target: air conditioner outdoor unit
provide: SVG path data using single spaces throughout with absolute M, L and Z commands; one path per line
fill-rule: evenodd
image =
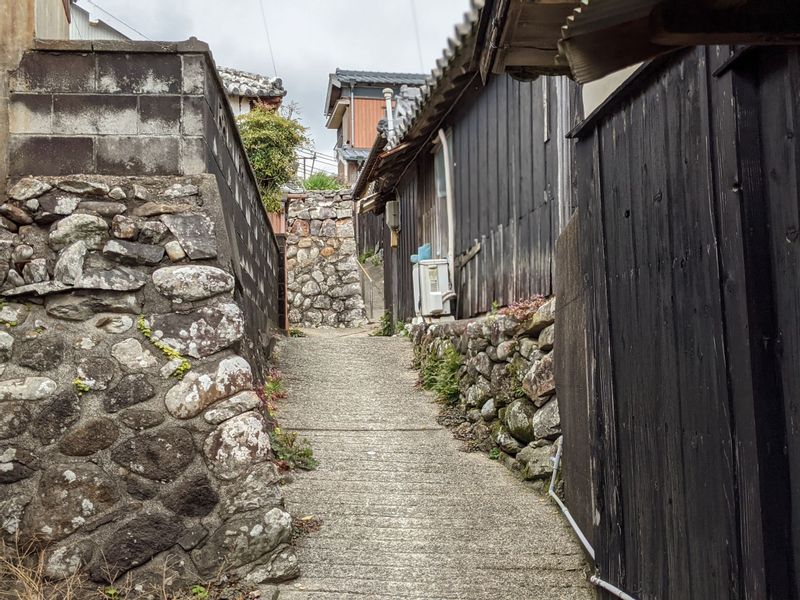
M 452 301 L 443 299 L 450 289 L 448 259 L 430 259 L 420 261 L 413 265 L 413 289 L 416 314 L 423 317 L 437 317 L 448 316 L 452 314 Z

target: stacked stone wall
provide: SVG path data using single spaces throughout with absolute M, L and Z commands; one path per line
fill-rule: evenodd
M 541 490 L 545 488 L 552 473 L 552 459 L 561 440 L 560 418 L 554 378 L 553 351 L 555 324 L 555 297 L 524 318 L 498 314 L 468 321 L 416 325 L 410 329 L 418 362 L 432 355 L 441 358 L 449 347 L 453 347 L 461 358 L 458 379 L 459 394 L 455 407 L 462 418 L 456 429 L 457 438 L 471 441 L 473 446 L 489 451 L 523 479 L 535 482 Z
M 0 205 L 0 497 L 0 534 L 9 542 L 34 543 L 45 551 L 45 575 L 58 580 L 80 569 L 100 583 L 128 574 L 142 587 L 168 573 L 171 584 L 182 588 L 224 574 L 256 585 L 297 576 L 297 561 L 291 546 L 291 517 L 285 512 L 269 439 L 274 426 L 256 389 L 260 364 L 250 364 L 245 316 L 235 294 L 237 283 L 216 180 L 211 174 L 186 177 L 128 177 L 72 176 L 25 178 L 10 182 L 6 201 Z
M 289 230 L 286 239 L 288 313 L 290 325 L 298 327 L 360 327 L 367 324 L 366 312 L 361 289 L 361 275 L 356 246 L 353 216 L 353 202 L 349 194 L 312 192 L 304 198 L 291 200 L 287 212 Z

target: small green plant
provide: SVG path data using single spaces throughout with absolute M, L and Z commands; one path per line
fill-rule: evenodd
M 76 392 L 79 396 L 92 390 L 91 386 L 84 381 L 80 378 L 75 378 L 72 383 L 74 388 Z
M 192 596 L 198 600 L 207 600 L 209 597 L 209 592 L 204 586 L 200 585 L 194 585 L 190 590 Z
M 384 337 L 389 337 L 395 334 L 395 326 L 391 311 L 385 311 L 381 318 L 378 329 L 372 334 L 373 336 Z
M 441 359 L 435 350 L 419 357 L 418 362 L 420 370 L 420 385 L 425 389 L 435 392 L 438 400 L 452 404 L 458 401 L 460 391 L 458 373 L 462 363 L 461 356 L 452 344 L 448 342 L 442 352 Z
M 488 457 L 492 460 L 497 460 L 501 457 L 501 452 L 499 448 L 495 447 L 489 451 Z
M 342 187 L 337 177 L 323 172 L 317 172 L 308 177 L 303 183 L 304 189 L 313 191 L 322 190 L 338 190 Z
M 492 303 L 491 314 L 496 314 L 498 313 L 500 309 L 500 305 L 497 300 L 493 300 Z
M 167 359 L 180 361 L 178 365 L 170 375 L 181 381 L 185 375 L 192 367 L 190 361 L 173 348 L 160 340 L 154 338 L 152 330 L 147 325 L 144 315 L 140 315 L 137 321 L 137 328 L 148 341 L 161 352 Z
M 304 338 L 308 336 L 301 330 L 297 328 L 290 328 L 289 331 L 289 336 L 295 338 Z
M 110 600 L 120 600 L 121 597 L 120 592 L 117 588 L 112 586 L 105 588 L 102 592 L 104 596 Z
M 284 432 L 279 428 L 276 427 L 270 435 L 272 448 L 275 455 L 285 468 L 290 469 L 313 470 L 319 465 L 313 454 L 313 450 L 307 439 L 298 439 L 298 434 L 295 432 Z
M 366 264 L 366 262 L 374 256 L 375 256 L 375 251 L 371 249 L 360 254 L 358 259 L 361 264 Z

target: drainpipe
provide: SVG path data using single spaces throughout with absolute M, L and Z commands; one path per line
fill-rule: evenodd
M 559 445 L 555 458 L 553 460 L 554 466 L 548 493 L 550 497 L 554 500 L 561 510 L 576 535 L 593 561 L 595 560 L 595 552 L 593 548 L 586 537 L 580 529 L 570 512 L 555 492 L 555 484 L 560 465 L 563 445 Z M 637 600 L 637 599 L 610 583 L 602 579 L 596 574 L 589 578 L 590 583 L 608 592 L 614 596 L 623 600 Z
M 387 130 L 388 134 L 392 134 L 394 130 L 394 121 L 392 105 L 393 91 L 391 88 L 386 88 L 382 91 L 385 101 L 386 105 L 387 125 Z
M 438 138 L 442 146 L 443 158 L 445 169 L 445 180 L 446 202 L 448 225 L 448 265 L 449 269 L 451 292 L 454 286 L 455 238 L 455 222 L 454 211 L 455 213 L 452 175 L 451 171 L 452 161 L 450 154 L 450 150 L 444 129 L 440 128 L 438 131 Z

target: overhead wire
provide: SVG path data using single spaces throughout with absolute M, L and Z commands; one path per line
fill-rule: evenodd
M 268 48 L 272 64 L 275 77 L 278 77 L 278 72 L 275 59 L 270 37 L 269 30 L 264 7 L 263 0 L 258 0 L 259 5 Z
M 91 5 L 134 32 L 146 40 L 151 41 L 153 40 L 129 24 L 113 14 L 108 11 L 96 3 L 92 0 L 86 0 L 87 3 Z

